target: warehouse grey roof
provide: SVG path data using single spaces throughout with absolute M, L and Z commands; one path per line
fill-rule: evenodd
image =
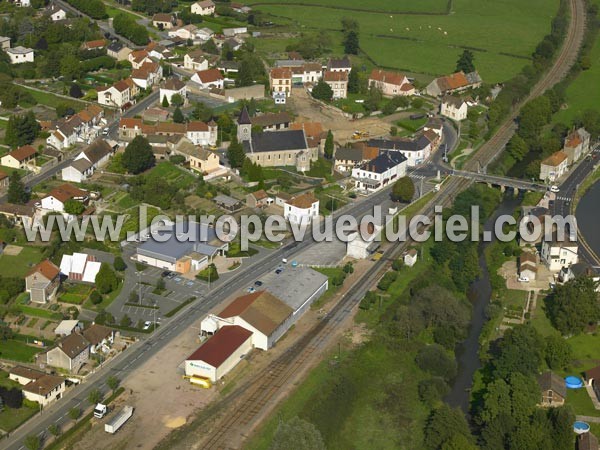
M 309 301 L 314 301 L 315 299 L 311 297 L 328 281 L 328 277 L 308 267 L 290 267 L 285 268 L 280 274 L 275 274 L 273 270 L 261 278 L 264 288 L 276 297 L 292 308 L 295 312 L 299 310 Z

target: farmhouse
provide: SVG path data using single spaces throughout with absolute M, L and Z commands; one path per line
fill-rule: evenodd
M 178 78 L 174 77 L 168 79 L 160 88 L 160 102 L 164 102 L 165 97 L 170 105 L 172 103 L 172 99 L 173 95 L 178 94 L 185 101 L 187 97 L 187 87 L 185 83 Z
M 541 392 L 541 397 L 540 406 L 547 407 L 556 407 L 561 406 L 565 403 L 567 393 L 566 386 L 564 379 L 560 377 L 551 371 L 547 371 L 538 377 L 538 382 Z
M 467 118 L 468 108 L 467 102 L 459 97 L 447 95 L 442 100 L 440 108 L 440 114 L 453 120 L 457 121 L 461 121 Z
M 224 77 L 218 69 L 209 69 L 196 72 L 191 78 L 191 82 L 192 81 L 198 84 L 201 88 L 205 89 L 212 88 L 223 89 L 224 83 Z
M 18 64 L 30 62 L 34 62 L 34 49 L 27 48 L 20 46 L 15 47 L 7 49 L 6 52 L 9 57 L 11 64 Z
M 256 348 L 267 350 L 274 346 L 276 342 L 289 328 L 293 312 L 292 308 L 267 291 L 263 290 L 239 297 L 218 313 L 209 315 L 201 322 L 201 334 L 211 335 L 223 326 L 236 325 L 252 332 L 252 345 Z
M 480 86 L 482 81 L 478 73 L 476 72 L 465 74 L 461 71 L 451 75 L 434 79 L 426 88 L 426 93 L 431 96 L 436 97 L 450 93 L 463 91 L 470 88 L 476 88 Z
M 292 82 L 292 69 L 283 67 L 281 68 L 272 68 L 269 73 L 270 88 L 273 93 L 284 93 L 288 98 L 291 94 Z
M 186 376 L 200 376 L 208 378 L 212 381 L 215 382 L 224 376 L 237 365 L 241 358 L 252 350 L 252 332 L 236 325 L 229 325 L 220 328 L 192 354 L 185 361 L 185 372 Z
M 54 298 L 60 284 L 60 269 L 49 260 L 45 260 L 40 263 L 31 269 L 25 278 L 26 290 L 30 295 L 30 301 L 43 304 L 49 302 Z
M 586 155 L 590 150 L 590 133 L 583 128 L 579 128 L 568 135 L 565 139 L 563 150 L 563 152 L 567 154 L 568 158 L 568 164 L 570 165 L 579 160 L 581 157 Z
M 344 71 L 326 71 L 323 76 L 324 82 L 328 84 L 333 91 L 333 95 L 332 99 L 344 99 L 347 97 L 348 73 Z
M 407 158 L 401 152 L 386 151 L 382 151 L 378 156 L 370 161 L 363 164 L 358 168 L 352 169 L 352 176 L 355 181 L 355 185 L 358 190 L 368 193 L 372 193 L 378 191 L 397 179 L 406 175 Z
M 41 201 L 41 209 L 48 211 L 65 212 L 65 204 L 70 200 L 74 200 L 83 203 L 87 203 L 88 199 L 89 199 L 87 191 L 82 190 L 66 183 L 51 190 Z
M 212 0 L 206 0 L 202 1 L 196 2 L 191 5 L 191 13 L 203 16 L 206 15 L 211 15 L 215 13 L 215 5 Z
M 369 77 L 368 82 L 369 87 L 373 87 L 381 90 L 383 95 L 388 97 L 399 96 L 407 96 L 414 95 L 415 89 L 404 74 L 396 72 L 392 72 L 379 69 L 373 69 Z
M 284 202 L 284 218 L 290 222 L 298 224 L 308 224 L 315 218 L 319 217 L 319 200 L 311 193 L 305 193 L 301 195 L 292 197 L 292 198 Z
M 201 50 L 195 50 L 184 55 L 184 68 L 190 70 L 197 71 L 195 72 L 203 71 L 208 69 L 209 65 L 207 58 L 204 56 L 204 52 Z
M 550 182 L 554 182 L 568 171 L 568 156 L 564 151 L 559 151 L 554 153 L 540 163 L 540 180 Z
M 16 149 L 12 151 L 0 158 L 0 165 L 11 168 L 16 169 L 26 169 L 30 167 L 35 167 L 35 158 L 37 153 L 35 149 L 30 145 L 26 145 Z
M 89 344 L 85 338 L 78 333 L 72 333 L 60 341 L 57 346 L 47 352 L 46 355 L 47 364 L 51 366 L 64 369 L 73 373 L 77 373 L 81 367 L 88 361 L 90 352 Z

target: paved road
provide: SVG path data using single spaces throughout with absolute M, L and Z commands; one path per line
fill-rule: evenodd
M 27 435 L 34 434 L 43 435 L 52 423 L 63 424 L 69 423 L 68 411 L 74 407 L 89 407 L 87 400 L 88 393 L 94 389 L 99 389 L 103 392 L 107 392 L 106 380 L 108 376 L 113 375 L 123 379 L 169 343 L 171 339 L 181 333 L 206 314 L 217 305 L 237 291 L 251 285 L 257 278 L 277 267 L 283 258 L 289 259 L 311 245 L 316 245 L 312 239 L 308 238 L 301 242 L 293 242 L 275 251 L 248 263 L 225 283 L 198 295 L 198 300 L 184 308 L 147 339 L 139 342 L 112 360 L 105 364 L 105 368 L 90 376 L 86 382 L 70 389 L 62 399 L 46 409 L 42 415 L 33 418 L 17 431 L 13 432 L 7 440 L 1 441 L 2 447 L 8 450 L 23 449 L 23 440 Z M 374 206 L 380 204 L 389 198 L 389 188 L 388 188 L 340 210 L 338 214 L 351 214 L 358 218 L 373 210 Z

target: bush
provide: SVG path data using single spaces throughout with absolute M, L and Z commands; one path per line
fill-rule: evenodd
M 380 290 L 387 291 L 391 285 L 397 278 L 397 272 L 387 272 L 382 278 L 379 282 L 377 286 Z
M 454 358 L 451 358 L 443 347 L 437 344 L 425 346 L 417 355 L 416 360 L 417 365 L 423 370 L 433 375 L 442 377 L 447 381 L 453 380 L 456 375 L 457 369 L 457 364 Z
M 90 300 L 92 304 L 96 305 L 101 303 L 103 299 L 102 295 L 96 290 L 94 290 L 90 295 Z
M 446 395 L 449 393 L 450 389 L 448 385 L 443 378 L 439 377 L 431 377 L 433 378 L 421 380 L 418 386 L 419 398 L 425 403 L 431 406 L 442 399 Z
M 118 256 L 116 257 L 115 257 L 113 265 L 116 271 L 122 271 L 126 270 L 127 266 L 122 257 Z

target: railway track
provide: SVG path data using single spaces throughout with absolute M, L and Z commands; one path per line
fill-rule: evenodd
M 384 257 L 375 264 L 348 292 L 317 325 L 252 380 L 237 389 L 224 400 L 231 407 L 224 407 L 200 442 L 197 441 L 197 448 L 209 450 L 226 450 L 236 448 L 230 438 L 237 440 L 275 398 L 279 392 L 316 352 L 324 350 L 334 330 L 349 316 L 368 290 L 377 282 L 390 267 L 393 260 L 408 246 L 410 242 L 392 244 L 384 253 Z M 570 0 L 571 20 L 563 46 L 553 66 L 533 88 L 529 96 L 518 104 L 504 123 L 489 140 L 477 151 L 477 159 L 471 159 L 466 166 L 467 170 L 474 170 L 480 165 L 485 167 L 498 156 L 516 129 L 515 121 L 522 106 L 528 101 L 542 94 L 561 80 L 568 72 L 577 57 L 579 48 L 583 38 L 585 18 L 584 0 Z M 467 179 L 454 179 L 450 180 L 432 201 L 419 212 L 428 216 L 433 216 L 435 205 L 447 205 L 472 182 Z M 237 432 L 237 436 L 231 435 Z

